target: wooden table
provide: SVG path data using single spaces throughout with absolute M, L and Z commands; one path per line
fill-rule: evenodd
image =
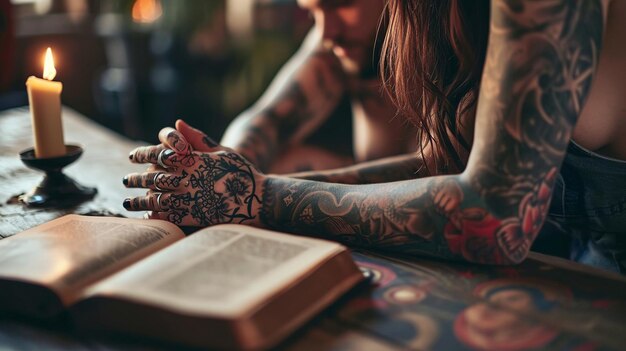
M 374 277 L 371 286 L 354 291 L 284 342 L 279 348 L 287 350 L 394 350 L 417 349 L 465 350 L 480 349 L 510 350 L 537 349 L 560 350 L 626 350 L 626 280 L 621 276 L 534 253 L 521 265 L 510 267 L 492 267 L 386 255 L 372 252 L 355 252 L 354 256 L 361 267 L 369 269 Z M 121 137 L 95 124 L 71 109 L 64 109 L 64 124 L 67 143 L 79 143 L 86 149 L 83 157 L 65 172 L 84 185 L 96 186 L 100 192 L 94 200 L 71 209 L 27 209 L 16 201 L 18 195 L 27 191 L 39 182 L 41 174 L 26 168 L 19 159 L 18 152 L 33 145 L 28 110 L 21 108 L 0 113 L 0 237 L 7 237 L 67 213 L 106 215 L 141 216 L 124 210 L 121 205 L 125 197 L 141 194 L 142 190 L 127 190 L 121 184 L 122 175 L 144 168 L 129 164 L 127 157 L 129 151 L 140 144 Z M 111 339 L 87 337 L 73 333 L 62 326 L 40 325 L 27 321 L 20 321 L 0 316 L 0 349 L 21 350 L 144 350 L 181 348 L 155 344 L 145 340 Z
M 0 113 L 0 176 L 0 237 L 9 236 L 68 213 L 88 213 L 119 214 L 141 217 L 143 213 L 131 213 L 124 210 L 121 203 L 127 195 L 146 193 L 140 190 L 130 191 L 122 185 L 122 177 L 130 172 L 139 171 L 145 168 L 139 165 L 133 165 L 128 162 L 128 152 L 140 144 L 126 139 L 89 120 L 70 109 L 63 110 L 65 140 L 67 144 L 78 144 L 83 146 L 84 152 L 81 158 L 63 171 L 83 185 L 98 187 L 99 193 L 95 199 L 76 208 L 57 210 L 28 209 L 18 204 L 16 196 L 28 191 L 38 184 L 43 177 L 43 173 L 26 168 L 19 158 L 19 152 L 33 146 L 33 139 L 29 112 L 27 108 L 20 108 Z

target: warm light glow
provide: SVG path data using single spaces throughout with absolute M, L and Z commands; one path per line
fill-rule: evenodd
M 49 80 L 53 80 L 56 75 L 56 71 L 52 54 L 51 48 L 47 48 L 45 56 L 44 65 L 43 78 Z
M 161 4 L 159 0 L 136 0 L 132 8 L 132 17 L 135 22 L 144 23 L 150 23 L 156 21 L 162 14 L 162 9 Z

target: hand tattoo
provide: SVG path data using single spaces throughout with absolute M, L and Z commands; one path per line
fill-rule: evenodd
M 225 152 L 207 153 L 193 152 L 189 157 L 178 159 L 182 164 L 173 164 L 178 168 L 177 173 L 153 172 L 142 174 L 129 175 L 126 179 L 127 186 L 143 186 L 155 189 L 153 181 L 149 181 L 150 177 L 156 180 L 158 187 L 164 190 L 171 190 L 164 192 L 150 192 L 147 196 L 129 199 L 123 203 L 128 210 L 150 210 L 162 213 L 164 218 L 176 224 L 191 226 L 206 226 L 224 223 L 246 223 L 256 218 L 254 206 L 260 205 L 261 200 L 257 192 L 256 172 L 247 160 L 234 152 Z
M 169 198 L 170 202 L 168 209 L 168 220 L 180 224 L 188 214 L 193 218 L 193 223 L 202 226 L 207 226 L 222 223 L 242 223 L 254 219 L 253 208 L 253 202 L 262 202 L 256 194 L 256 180 L 250 164 L 238 154 L 227 152 L 218 157 L 206 155 L 194 158 L 194 166 L 189 177 L 189 191 L 181 193 L 172 193 Z M 220 182 L 224 183 L 225 191 L 219 191 L 215 185 Z
M 179 154 L 189 155 L 192 151 L 190 144 L 181 138 L 181 136 L 179 132 L 172 128 L 167 128 L 164 130 L 168 131 L 166 137 L 166 142 L 172 149 L 174 151 Z
M 202 141 L 205 146 L 209 149 L 215 148 L 216 147 L 220 145 L 211 138 L 206 135 L 205 134 L 202 138 Z

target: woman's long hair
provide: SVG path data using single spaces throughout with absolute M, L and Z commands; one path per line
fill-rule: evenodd
M 415 124 L 418 130 L 419 149 L 423 157 L 425 149 L 430 149 L 426 165 L 437 169 L 427 169 L 431 175 L 463 170 L 467 159 L 461 154 L 469 154 L 470 145 L 461 134 L 463 116 L 470 113 L 473 121 L 486 50 L 489 27 L 489 0 L 389 0 L 386 16 L 387 30 L 382 50 L 381 71 L 385 87 L 402 114 Z M 459 148 L 465 151 L 459 154 Z

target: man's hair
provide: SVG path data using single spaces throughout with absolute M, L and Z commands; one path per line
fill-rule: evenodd
M 462 158 L 455 145 L 469 151 L 470 146 L 460 133 L 461 117 L 467 114 L 474 114 L 476 105 L 486 50 L 489 27 L 489 0 L 389 0 L 386 14 L 387 32 L 383 46 L 380 69 L 385 88 L 401 113 L 417 126 L 419 149 L 424 158 L 424 149 L 431 148 L 433 158 L 426 165 L 433 165 L 437 170 L 427 169 L 432 174 L 446 173 L 464 169 L 466 160 Z

